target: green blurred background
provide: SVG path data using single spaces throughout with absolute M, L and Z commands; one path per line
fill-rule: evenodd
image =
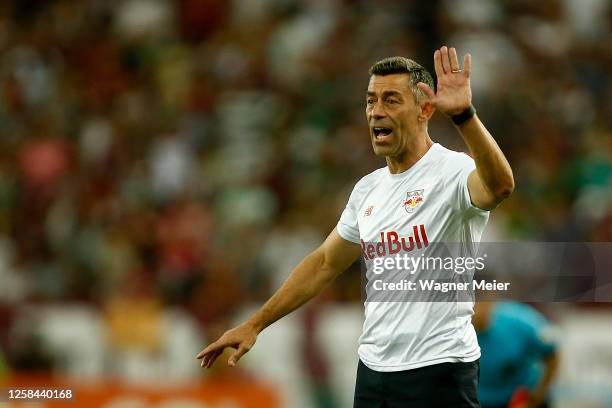
M 342 407 L 351 405 L 362 311 L 358 267 L 346 273 L 318 299 L 262 334 L 255 349 L 230 373 L 222 365 L 203 373 L 194 357 L 201 348 L 264 301 L 305 254 L 316 247 L 333 228 L 356 180 L 385 163 L 372 154 L 363 111 L 368 67 L 378 59 L 393 55 L 409 56 L 433 71 L 433 51 L 444 43 L 473 54 L 474 105 L 512 164 L 517 185 L 515 193 L 493 213 L 484 240 L 612 241 L 612 3 L 606 0 L 433 0 L 425 1 L 291 0 L 17 0 L 0 2 L 0 377 L 50 375 L 54 378 L 85 380 L 101 384 L 112 378 L 123 386 L 196 383 L 209 390 L 229 385 L 226 403 L 203 399 L 186 406 L 169 400 L 165 406 L 222 407 L 258 406 L 233 399 L 232 383 L 250 384 L 273 392 L 283 407 Z M 612 375 L 612 309 L 606 305 L 539 304 L 538 308 L 563 328 L 563 363 L 554 399 L 560 407 L 610 407 Z M 467 149 L 446 118 L 436 114 L 428 127 L 433 140 L 458 151 Z M 157 406 L 143 397 L 129 407 Z

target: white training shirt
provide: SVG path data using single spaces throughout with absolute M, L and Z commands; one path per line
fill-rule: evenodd
M 473 159 L 466 154 L 453 151 L 434 143 L 422 158 L 410 168 L 399 174 L 391 174 L 386 166 L 365 176 L 355 185 L 337 226 L 337 231 L 342 238 L 361 245 L 366 254 L 365 243 L 379 242 L 381 234 L 391 231 L 402 237 L 410 236 L 422 241 L 458 243 L 460 252 L 457 256 L 476 256 L 477 245 L 488 220 L 489 212 L 477 208 L 471 202 L 467 186 L 468 175 L 476 168 Z M 365 302 L 365 320 L 358 350 L 359 358 L 370 368 L 377 371 L 401 371 L 446 362 L 468 362 L 477 360 L 480 356 L 480 350 L 471 320 L 473 312 L 473 302 Z

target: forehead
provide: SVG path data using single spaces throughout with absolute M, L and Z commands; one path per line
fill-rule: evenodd
M 367 91 L 372 92 L 377 94 L 390 91 L 393 91 L 401 93 L 410 93 L 411 91 L 409 87 L 409 78 L 407 73 L 399 73 L 398 74 L 382 75 L 372 75 L 370 78 Z

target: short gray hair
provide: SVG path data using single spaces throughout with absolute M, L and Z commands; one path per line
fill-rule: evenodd
M 389 57 L 376 62 L 369 70 L 369 75 L 387 75 L 401 73 L 409 74 L 409 87 L 414 95 L 416 103 L 419 103 L 428 97 L 422 90 L 417 87 L 418 82 L 422 82 L 428 85 L 435 92 L 433 77 L 424 67 L 413 60 L 399 56 Z

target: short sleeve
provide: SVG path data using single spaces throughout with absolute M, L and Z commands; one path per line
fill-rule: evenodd
M 548 356 L 557 350 L 558 345 L 559 331 L 558 327 L 550 323 L 547 323 L 538 329 L 536 340 L 537 348 L 542 356 Z
M 358 213 L 357 209 L 356 196 L 357 196 L 356 189 L 354 189 L 350 196 L 347 204 L 341 215 L 336 228 L 340 236 L 346 240 L 355 243 L 360 243 L 360 238 L 359 227 L 357 215 Z
M 520 304 L 518 305 L 512 305 L 510 310 L 517 322 L 520 322 L 520 325 L 528 340 L 527 349 L 532 353 L 540 358 L 549 356 L 557 349 L 559 338 L 559 331 L 557 327 L 537 311 L 526 305 Z
M 540 356 L 545 357 L 550 355 L 557 349 L 559 337 L 559 331 L 557 327 L 536 311 L 532 311 L 530 316 L 525 321 L 529 327 L 531 343 L 530 349 L 536 351 Z
M 488 213 L 488 211 L 478 208 L 472 203 L 468 187 L 468 178 L 472 171 L 476 169 L 475 162 L 471 157 L 464 153 L 456 153 L 449 161 L 447 168 L 446 183 L 447 187 L 453 194 L 453 202 L 457 203 L 457 208 L 461 211 L 467 211 L 479 213 Z

